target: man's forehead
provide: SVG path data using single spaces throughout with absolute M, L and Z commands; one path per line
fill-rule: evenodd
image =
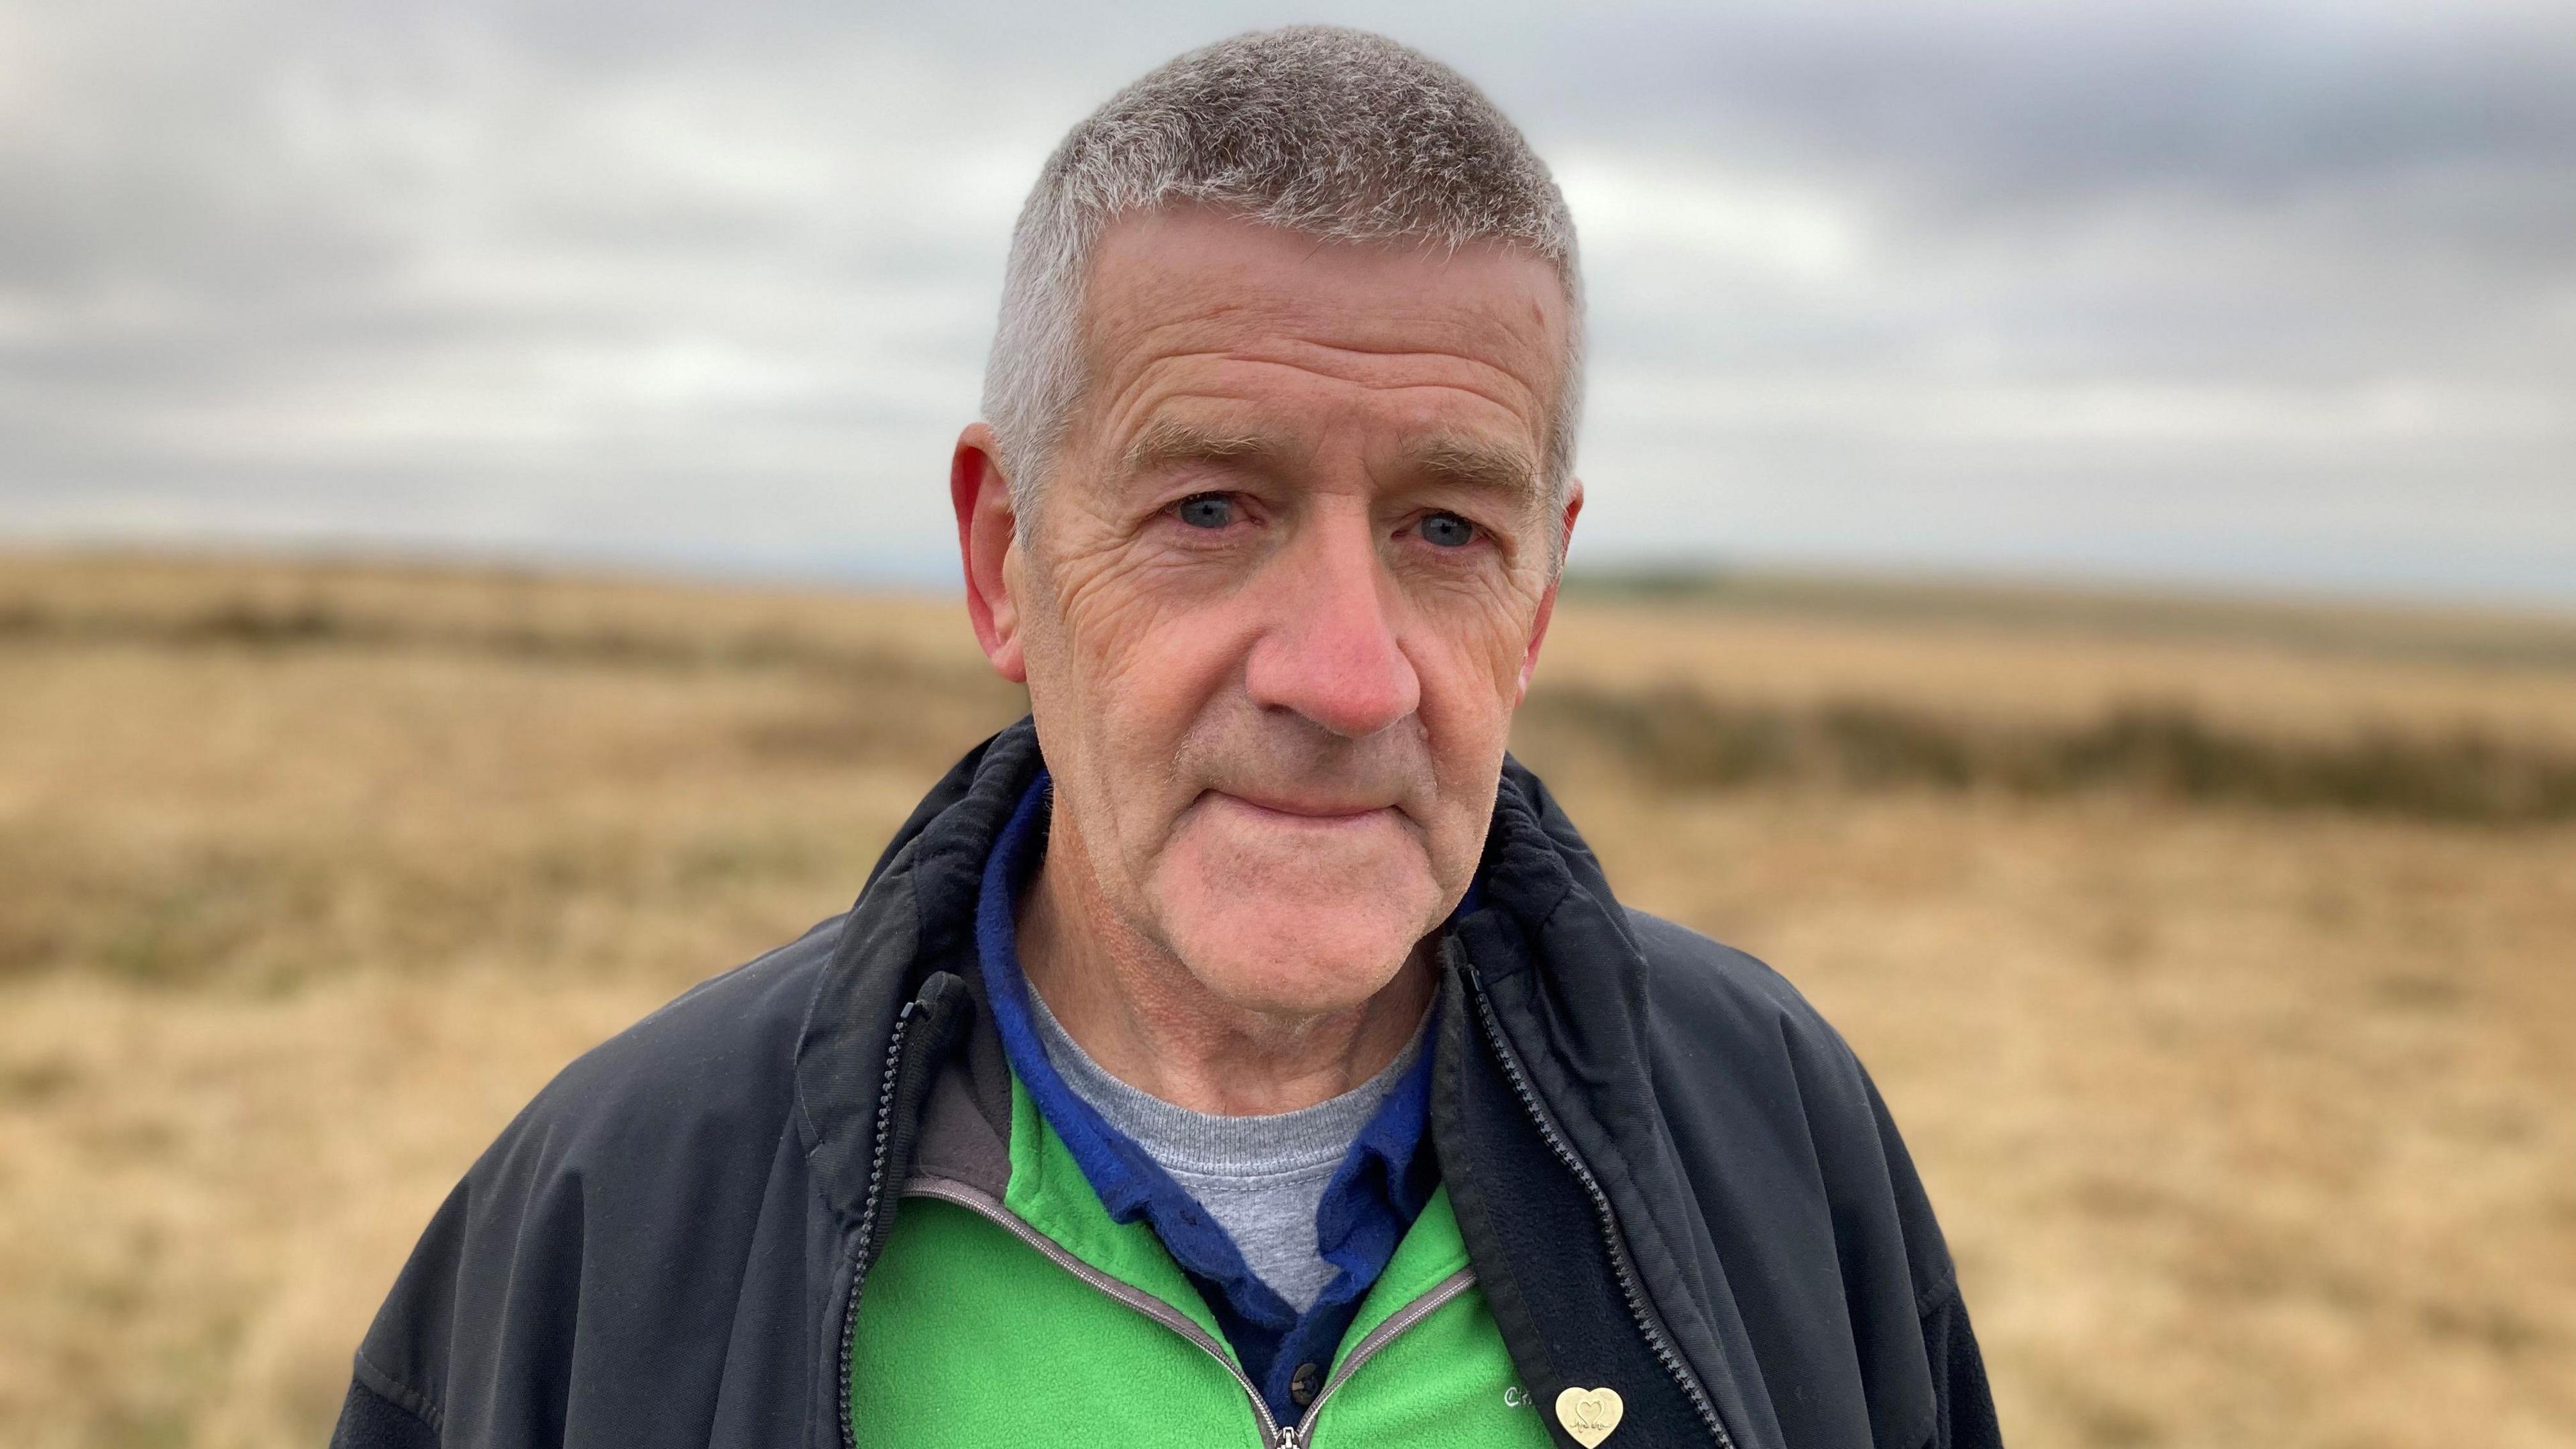
M 1335 241 L 1247 221 L 1200 207 L 1157 209 L 1120 218 L 1101 237 L 1084 292 L 1085 333 L 1096 362 L 1115 366 L 1122 350 L 1227 336 L 1278 334 L 1362 352 L 1448 351 L 1517 373 L 1552 371 L 1561 359 L 1567 321 L 1563 286 L 1551 264 L 1521 249 L 1487 242 L 1449 248 L 1408 239 L 1379 242 Z
M 1314 444 L 1314 420 L 1304 410 L 1345 384 L 1361 390 L 1335 400 L 1374 413 L 1373 466 L 1535 500 L 1566 354 L 1563 292 L 1551 265 L 1527 252 L 1490 245 L 1439 252 L 1416 245 L 1332 242 L 1193 208 L 1123 217 L 1103 239 L 1085 295 L 1086 422 L 1129 478 L 1165 465 L 1201 462 L 1285 468 Z

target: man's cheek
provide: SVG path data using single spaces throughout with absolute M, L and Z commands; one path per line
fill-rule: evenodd
M 1510 710 L 1518 700 L 1520 675 L 1536 630 L 1539 594 L 1528 588 L 1493 586 L 1459 589 L 1427 600 L 1420 608 L 1418 635 L 1422 643 L 1417 665 L 1443 676 L 1443 689 L 1462 705 Z
M 1120 633 L 1104 642 L 1091 660 L 1095 698 L 1165 744 L 1189 732 L 1223 692 L 1238 687 L 1243 664 L 1262 633 L 1260 614 L 1241 598 L 1208 603 L 1140 600 L 1123 607 L 1118 616 Z
M 1469 647 L 1426 654 L 1419 666 L 1425 684 L 1420 709 L 1433 752 L 1433 764 L 1446 788 L 1489 774 L 1497 766 L 1518 701 L 1519 656 L 1481 639 Z
M 1213 633 L 1210 611 L 1173 596 L 1173 590 L 1157 588 L 1152 569 L 1114 565 L 1085 582 L 1086 586 L 1067 598 L 1063 619 L 1075 662 L 1090 675 L 1098 693 L 1115 695 L 1130 689 L 1150 687 L 1156 675 L 1190 668 L 1192 655 L 1201 651 Z

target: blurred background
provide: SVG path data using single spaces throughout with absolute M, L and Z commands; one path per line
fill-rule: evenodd
M 356 1337 L 436 1203 L 491 1134 L 567 1059 L 681 989 L 841 908 L 922 787 L 1022 702 L 983 667 L 954 598 L 945 453 L 976 404 L 1010 221 L 1054 139 L 1116 86 L 1179 49 L 1259 24 L 1338 18 L 1421 45 L 1483 83 L 1554 164 L 1582 230 L 1593 327 L 1584 517 L 1565 603 L 1514 747 L 1558 786 L 1629 900 L 1764 955 L 1818 1001 L 1879 1076 L 1944 1214 L 2015 1443 L 2080 1446 L 2576 1446 L 2576 12 L 2560 4 L 1208 5 L 685 6 L 646 1 L 0 5 L 0 1442 L 38 1447 L 311 1445 L 328 1433 Z

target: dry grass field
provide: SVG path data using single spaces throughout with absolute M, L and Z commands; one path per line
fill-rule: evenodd
M 2101 615 L 1780 592 L 1736 599 L 1603 593 L 1569 599 L 1518 745 L 1564 794 L 1629 899 L 1765 955 L 1821 1004 L 1870 1063 L 1908 1134 L 1953 1237 L 2013 1441 L 2074 1449 L 2525 1449 L 2576 1445 L 2576 628 L 2195 610 Z M 353 1342 L 430 1211 L 484 1141 L 565 1060 L 692 982 L 839 910 L 924 784 L 1018 701 L 987 675 L 949 604 L 403 569 L 31 556 L 0 560 L 0 1436 L 13 1449 L 318 1444 L 336 1407 Z

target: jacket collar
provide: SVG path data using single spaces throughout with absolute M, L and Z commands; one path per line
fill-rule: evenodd
M 860 1236 L 872 1205 L 872 1179 L 884 1173 L 880 1131 L 911 1131 L 915 1124 L 891 1122 L 879 1109 L 888 1101 L 891 1044 L 907 1004 L 923 999 L 925 988 L 943 985 L 962 991 L 964 980 L 974 977 L 973 908 L 984 862 L 1011 809 L 1042 764 L 1032 720 L 1025 718 L 972 749 L 925 796 L 883 854 L 845 919 L 831 960 L 819 978 L 801 1029 L 795 1059 L 797 1129 L 819 1193 L 848 1241 Z

